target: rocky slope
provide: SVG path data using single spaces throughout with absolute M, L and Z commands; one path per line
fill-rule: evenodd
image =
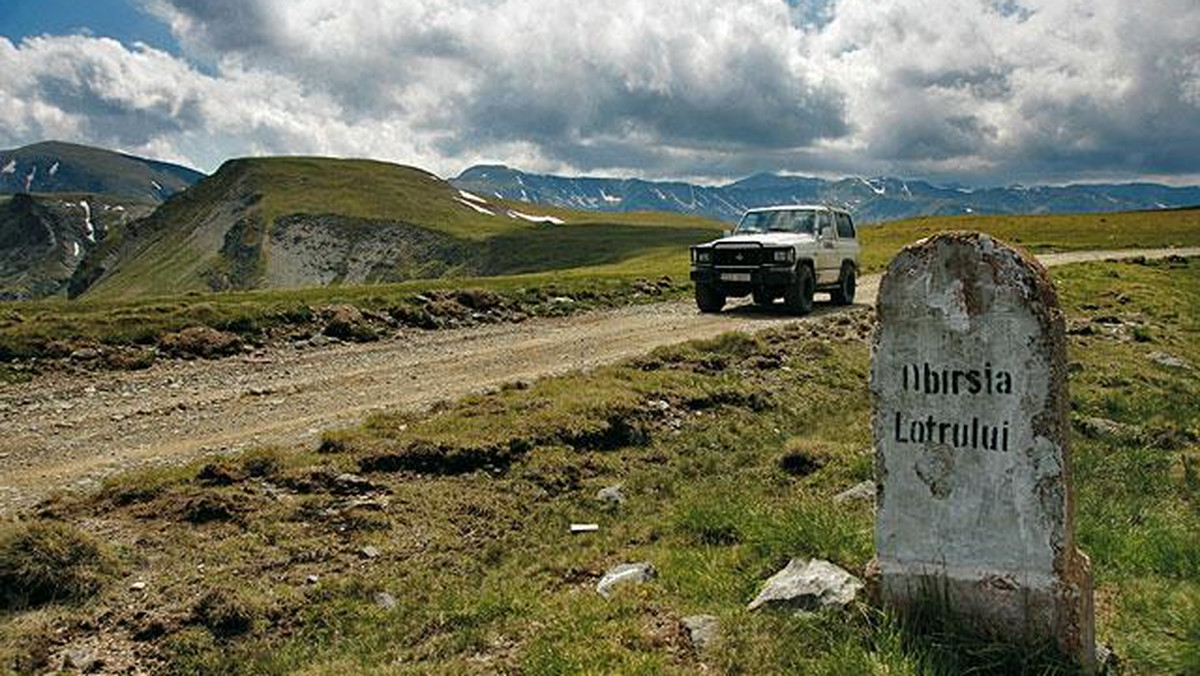
M 0 300 L 26 300 L 56 295 L 64 291 L 69 280 L 80 261 L 110 235 L 132 220 L 145 216 L 154 209 L 149 204 L 98 195 L 43 195 L 16 194 L 9 197 L 0 197 Z
M 849 178 L 830 180 L 809 177 L 760 174 L 722 186 L 703 186 L 677 182 L 652 182 L 632 179 L 578 178 L 532 174 L 502 166 L 474 166 L 452 180 L 455 185 L 478 194 L 562 207 L 608 211 L 657 210 L 701 215 L 734 222 L 746 208 L 782 204 L 821 203 L 848 207 L 863 224 L 923 216 L 975 214 L 1027 214 L 1105 212 L 1191 207 L 1200 205 L 1200 187 L 1173 187 L 1151 184 L 1042 186 L 1034 187 L 1018 186 L 976 189 L 889 178 Z

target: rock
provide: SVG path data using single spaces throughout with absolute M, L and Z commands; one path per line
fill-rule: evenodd
M 1133 437 L 1137 435 L 1138 431 L 1136 427 L 1104 418 L 1096 417 L 1086 417 L 1076 421 L 1076 425 L 1084 436 L 1095 439 L 1117 439 Z
M 836 495 L 834 499 L 835 503 L 842 503 L 852 501 L 869 501 L 874 500 L 876 493 L 876 485 L 874 481 L 868 480 L 860 483 Z
M 765 605 L 792 607 L 802 611 L 812 611 L 827 607 L 842 607 L 853 601 L 864 585 L 861 581 L 843 569 L 829 562 L 815 559 L 806 561 L 792 558 L 787 567 L 767 580 L 759 594 L 748 606 L 748 610 L 755 610 Z
M 1191 363 L 1181 358 L 1162 352 L 1155 352 L 1149 354 L 1149 359 L 1155 363 L 1165 367 L 1187 370 L 1191 370 L 1193 367 Z
M 697 652 L 702 652 L 714 644 L 720 635 L 720 621 L 718 617 L 711 615 L 696 615 L 683 618 L 682 622 L 693 648 Z
M 596 495 L 596 499 L 600 501 L 616 505 L 622 505 L 625 501 L 625 496 L 623 492 L 623 484 L 617 484 L 600 489 Z
M 386 592 L 379 592 L 374 595 L 373 600 L 376 606 L 384 610 L 393 610 L 397 605 L 397 601 L 392 595 Z
M 349 473 L 344 473 L 336 476 L 334 479 L 331 487 L 334 492 L 347 495 L 367 493 L 376 489 L 375 485 L 368 480 L 357 475 Z
M 174 356 L 211 358 L 230 355 L 239 352 L 242 346 L 240 338 L 234 334 L 218 330 L 205 326 L 189 327 L 181 331 L 167 334 L 160 339 L 159 348 L 163 351 Z
M 314 585 L 318 583 L 320 579 L 319 575 L 311 574 L 306 577 L 306 582 L 311 585 Z
M 549 299 L 549 304 L 554 305 L 570 305 L 576 302 L 573 298 L 566 296 L 557 296 Z
M 596 590 L 603 597 L 610 598 L 617 588 L 624 585 L 645 583 L 657 577 L 657 572 L 650 563 L 644 563 L 621 564 L 608 570 L 597 585 Z
M 356 306 L 343 304 L 324 308 L 323 313 L 328 317 L 323 333 L 328 336 L 344 339 L 357 340 L 364 335 L 365 331 L 370 329 L 364 323 L 365 319 L 362 312 Z
M 147 590 L 147 583 L 143 581 L 138 581 L 133 583 L 129 586 L 130 591 L 139 592 Z
M 78 648 L 74 649 L 68 649 L 64 655 L 63 662 L 63 670 L 76 670 L 83 673 L 88 673 L 97 670 L 101 665 L 94 652 L 85 648 Z
M 83 348 L 72 351 L 69 358 L 74 361 L 91 361 L 97 359 L 101 356 L 99 350 L 92 348 Z
M 376 547 L 372 546 L 366 546 L 359 550 L 360 554 L 365 558 L 370 559 L 374 559 L 380 557 L 380 551 Z

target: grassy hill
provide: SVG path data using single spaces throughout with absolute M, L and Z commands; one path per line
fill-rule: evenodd
M 60 498 L 0 532 L 0 573 L 11 591 L 0 619 L 0 668 L 42 674 L 82 645 L 116 668 L 152 668 L 168 674 L 398 674 L 402 673 L 643 674 L 1074 674 L 1041 646 L 1004 646 L 943 621 L 911 626 L 861 602 L 841 611 L 746 610 L 764 580 L 794 557 L 823 557 L 861 576 L 873 553 L 871 503 L 833 497 L 872 476 L 868 374 L 870 313 L 855 309 L 755 337 L 738 334 L 659 350 L 623 364 L 508 387 L 419 413 L 380 414 L 356 429 L 327 434 L 322 448 L 267 448 L 201 465 L 115 477 L 98 495 Z M 1099 263 L 1052 270 L 1068 320 L 1078 544 L 1090 556 L 1096 583 L 1097 640 L 1113 648 L 1126 674 L 1200 673 L 1200 383 L 1190 368 L 1164 363 L 1156 352 L 1200 366 L 1200 260 L 1147 263 Z M 657 568 L 657 578 L 604 599 L 594 589 L 601 575 L 615 564 L 645 561 Z M 719 636 L 703 651 L 690 645 L 682 620 L 700 613 L 719 618 Z M 598 498 L 600 489 L 621 484 L 621 505 Z M 570 523 L 599 523 L 598 532 L 572 536 Z
M 867 271 L 882 271 L 891 257 L 905 245 L 938 232 L 950 230 L 973 230 L 985 232 L 1011 243 L 1024 247 L 1035 253 L 1047 253 L 1078 250 L 1145 248 L 1200 245 L 1200 209 L 1184 209 L 1094 214 L 1014 216 L 952 216 L 916 218 L 861 228 L 860 236 L 863 247 L 862 264 Z
M 153 216 L 124 230 L 123 237 L 107 243 L 80 266 L 71 288 L 72 295 L 100 299 L 124 299 L 189 292 L 383 283 L 422 278 L 485 276 L 613 263 L 655 248 L 680 247 L 709 237 L 722 226 L 704 219 L 663 214 L 601 214 L 542 208 L 466 195 L 435 176 L 418 169 L 373 161 L 299 157 L 232 160 L 214 175 L 167 202 Z
M 10 150 L 0 150 L 0 193 L 36 192 L 41 193 L 84 193 L 158 204 L 204 177 L 202 173 L 179 165 L 142 158 L 98 148 L 70 143 L 48 141 Z

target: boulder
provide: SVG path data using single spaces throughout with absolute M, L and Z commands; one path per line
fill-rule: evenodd
M 836 565 L 823 560 L 810 560 L 792 559 L 788 566 L 767 580 L 759 594 L 748 606 L 748 610 L 755 610 L 766 605 L 790 607 L 802 611 L 813 611 L 828 607 L 842 607 L 852 602 L 864 586 L 860 580 Z

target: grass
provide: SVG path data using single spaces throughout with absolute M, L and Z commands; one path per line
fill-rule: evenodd
M 418 277 L 509 274 L 616 262 L 656 247 L 684 247 L 720 231 L 719 222 L 674 214 L 602 214 L 567 210 L 489 199 L 490 216 L 464 205 L 457 188 L 420 169 L 373 161 L 299 157 L 229 160 L 215 175 L 163 205 L 154 215 L 105 243 L 83 263 L 73 279 L 71 294 L 110 300 L 131 300 L 153 295 L 215 289 L 245 289 L 298 284 L 285 270 L 303 260 L 312 266 L 330 266 L 335 283 L 354 265 L 369 264 L 368 281 L 396 281 Z M 559 217 L 565 225 L 550 227 L 507 215 L 510 209 L 533 215 Z M 287 241 L 296 248 L 308 240 L 317 251 L 278 253 Z M 278 271 L 270 265 L 274 254 L 286 261 Z M 293 216 L 301 216 L 309 225 L 295 225 Z M 388 250 L 387 241 L 399 250 Z
M 115 573 L 117 566 L 114 554 L 91 536 L 70 525 L 53 521 L 35 521 L 8 526 L 0 533 L 0 601 L 6 609 L 22 609 L 54 603 L 84 600 L 96 594 Z
M 504 321 L 516 316 L 558 315 L 600 307 L 685 297 L 689 294 L 687 244 L 707 236 L 702 220 L 664 221 L 655 214 L 625 214 L 619 223 L 581 223 L 572 227 L 523 226 L 493 237 L 486 269 L 507 274 L 374 285 L 152 296 L 132 301 L 94 299 L 54 300 L 0 304 L 0 361 L 67 354 L 80 344 L 118 347 L 143 346 L 108 360 L 127 367 L 147 366 L 154 358 L 153 348 L 166 334 L 200 324 L 239 334 L 252 345 L 280 334 L 294 335 L 321 331 L 314 309 L 329 305 L 350 304 L 365 309 L 392 313 L 400 323 L 430 328 L 447 323 L 442 320 L 468 321 L 477 311 L 450 303 L 443 317 L 428 318 L 417 296 L 471 289 L 494 293 L 511 312 L 487 315 L 482 321 Z M 917 219 L 861 229 L 864 269 L 877 272 L 899 247 L 940 230 L 975 228 L 1041 252 L 1077 249 L 1200 245 L 1200 210 L 1070 216 L 1002 217 L 953 217 Z M 674 283 L 649 295 L 634 285 L 639 279 L 656 280 L 667 275 Z M 0 379 L 13 381 L 28 378 L 28 372 L 4 371 Z M 401 172 L 409 180 L 433 181 L 424 174 Z M 555 304 L 548 301 L 560 296 L 572 297 L 574 304 Z M 297 197 L 304 191 L 293 185 L 280 193 Z M 566 216 L 568 212 L 545 209 L 540 211 Z M 297 159 L 278 162 L 321 162 L 326 161 Z M 284 173 L 296 176 L 294 166 Z
M 859 232 L 863 250 L 861 259 L 863 268 L 868 271 L 881 272 L 897 251 L 905 245 L 935 233 L 950 230 L 972 230 L 986 232 L 1005 241 L 1022 246 L 1037 254 L 1092 249 L 1116 249 L 1200 246 L 1200 209 L 1187 210 L 1064 215 L 1012 216 L 972 216 L 924 217 L 861 228 Z
M 505 387 L 419 413 L 378 414 L 359 427 L 328 433 L 320 449 L 270 448 L 215 463 L 118 477 L 95 496 L 61 497 L 39 508 L 44 516 L 92 524 L 103 515 L 106 538 L 134 555 L 128 578 L 146 579 L 153 593 L 131 605 L 114 584 L 85 607 L 63 609 L 72 637 L 152 635 L 139 649 L 169 674 L 607 673 L 1016 674 L 1073 673 L 1053 653 L 967 635 L 936 616 L 908 626 L 863 604 L 808 616 L 744 608 L 764 580 L 794 557 L 821 557 L 861 575 L 872 554 L 873 520 L 869 504 L 833 501 L 831 496 L 872 476 L 867 387 L 869 312 L 858 310 L 751 337 L 738 334 L 665 348 L 620 365 Z M 1188 263 L 1092 264 L 1054 269 L 1071 328 L 1073 420 L 1103 417 L 1125 425 L 1120 439 L 1074 435 L 1078 538 L 1096 577 L 1098 638 L 1113 647 L 1129 674 L 1174 674 L 1200 671 L 1200 561 L 1200 391 L 1193 371 L 1161 365 L 1151 357 L 1158 351 L 1200 365 L 1200 260 Z M 0 624 L 0 653 L 6 664 L 36 672 L 22 657 L 41 626 L 17 612 Z M 659 577 L 604 600 L 593 589 L 602 572 L 617 563 L 651 561 Z M 697 655 L 681 629 L 681 618 L 702 613 L 721 618 L 721 637 L 710 650 Z M 598 489 L 620 483 L 627 498 L 620 506 L 597 499 Z M 598 533 L 571 536 L 568 525 L 599 523 Z

